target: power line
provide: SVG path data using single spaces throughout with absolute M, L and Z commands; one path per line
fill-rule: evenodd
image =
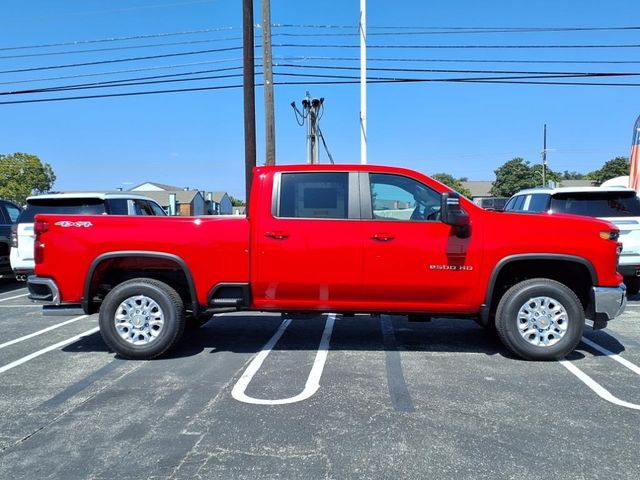
M 90 83 L 65 85 L 50 87 L 25 90 L 10 91 L 0 92 L 0 96 L 9 95 L 40 93 L 71 90 L 76 90 L 98 88 L 107 88 L 125 86 L 166 83 L 227 78 L 232 78 L 242 76 L 240 75 L 228 75 L 173 79 L 171 80 L 158 80 L 172 77 L 185 76 L 236 70 L 241 70 L 242 66 L 217 69 L 213 69 L 164 75 L 141 77 Z
M 473 26 L 469 27 L 451 26 L 391 26 L 367 25 L 368 30 L 401 30 L 446 31 L 465 32 L 469 31 L 488 32 L 498 31 L 503 32 L 554 32 L 577 31 L 613 31 L 640 30 L 640 26 L 618 26 L 596 27 L 501 27 L 497 26 L 483 27 Z M 272 28 L 295 28 L 336 29 L 358 29 L 357 25 L 305 24 L 272 24 Z
M 68 42 L 41 44 L 21 46 L 5 47 L 0 48 L 0 51 L 8 51 L 26 49 L 47 48 L 54 47 L 101 43 L 124 41 L 157 38 L 208 33 L 224 31 L 237 30 L 237 27 L 221 27 L 215 28 L 174 32 L 165 32 L 153 34 L 138 35 L 97 39 L 87 40 L 81 40 Z
M 155 59 L 158 58 L 165 58 L 181 56 L 204 54 L 205 53 L 214 53 L 232 51 L 242 50 L 241 46 L 237 47 L 230 47 L 224 48 L 195 51 L 167 54 L 139 57 L 133 57 L 121 59 L 116 59 L 70 64 L 36 67 L 20 69 L 0 71 L 0 74 L 13 73 L 17 73 L 55 69 L 106 64 L 126 62 Z
M 242 39 L 242 37 L 227 37 L 218 39 L 196 40 L 177 42 L 161 43 L 141 45 L 102 48 L 78 50 L 70 50 L 54 52 L 37 53 L 14 55 L 0 56 L 0 59 L 9 59 L 26 58 L 75 54 L 102 52 L 128 50 L 146 48 L 153 48 L 169 46 L 189 45 L 218 42 L 231 41 L 237 41 Z
M 413 58 L 376 58 L 368 57 L 367 60 L 371 62 L 418 62 L 441 63 L 503 63 L 526 64 L 640 64 L 640 61 L 588 60 L 519 60 L 497 59 L 435 59 Z M 314 60 L 343 61 L 360 61 L 359 57 L 340 57 L 318 56 L 281 56 L 277 59 L 291 60 L 293 61 L 297 60 L 301 61 Z
M 213 69 L 199 70 L 187 72 L 120 79 L 98 82 L 62 85 L 22 90 L 0 92 L 0 95 L 11 95 L 41 93 L 60 91 L 118 87 L 125 86 L 180 82 L 227 78 L 233 78 L 237 75 L 194 77 L 194 75 L 239 70 L 242 66 Z M 448 73 L 471 74 L 483 74 L 488 75 L 503 74 L 525 76 L 516 78 L 529 78 L 533 75 L 542 78 L 607 77 L 616 76 L 640 76 L 640 73 L 630 72 L 592 72 L 548 71 L 488 70 L 440 69 L 392 68 L 378 68 L 372 67 L 370 71 L 413 73 Z M 274 64 L 278 67 L 291 68 L 329 70 L 345 70 L 352 71 L 359 69 L 356 67 L 327 66 L 315 65 Z M 318 74 L 299 74 L 309 77 L 318 77 L 324 75 Z M 193 77 L 168 80 L 162 80 L 176 77 Z M 333 78 L 356 78 L 354 77 L 334 76 Z
M 636 76 L 640 74 L 635 72 L 579 72 L 545 71 L 498 70 L 479 70 L 457 69 L 430 69 L 408 68 L 367 67 L 367 70 L 389 72 L 405 72 L 428 73 L 447 73 L 502 74 L 527 74 L 550 75 L 600 75 L 623 76 Z M 326 69 L 331 70 L 341 70 L 360 71 L 359 67 L 340 66 L 328 65 L 312 65 L 282 64 L 278 63 L 273 66 L 292 68 Z
M 154 91 L 132 92 L 127 92 L 108 94 L 87 95 L 83 96 L 62 97 L 39 99 L 16 100 L 0 102 L 0 105 L 25 104 L 30 103 L 55 102 L 61 101 L 78 100 L 102 98 L 124 97 L 145 95 L 190 92 L 241 88 L 243 85 L 226 85 L 224 86 L 217 86 L 199 87 L 180 89 L 175 89 Z
M 581 49 L 604 48 L 639 48 L 640 44 L 585 44 L 563 45 L 476 45 L 367 45 L 367 49 L 548 49 Z M 301 48 L 334 48 L 338 49 L 345 48 L 360 48 L 359 45 L 339 44 L 327 45 L 329 44 L 273 44 L 274 47 Z
M 479 77 L 447 78 L 413 78 L 391 77 L 367 77 L 367 82 L 397 82 L 401 83 L 406 82 L 412 83 L 431 82 L 474 82 L 478 81 L 511 80 L 536 79 L 573 78 L 589 78 L 610 77 L 619 76 L 616 74 L 585 74 L 565 75 L 561 74 L 559 75 L 525 75 L 501 77 Z M 301 77 L 310 78 L 351 79 L 355 80 L 361 78 L 357 76 L 320 74 L 309 74 L 282 72 L 277 72 L 279 76 Z M 640 73 L 630 75 L 640 76 Z
M 194 62 L 179 64 L 131 69 L 118 70 L 105 72 L 73 75 L 53 77 L 47 77 L 36 79 L 17 80 L 15 81 L 0 82 L 0 85 L 4 85 L 28 83 L 40 82 L 53 80 L 57 80 L 81 78 L 112 75 L 117 74 L 168 69 L 181 68 L 191 66 L 213 64 L 234 62 L 243 60 L 239 57 L 237 58 L 224 59 L 200 62 Z
M 596 31 L 629 31 L 640 30 L 640 26 L 590 27 L 444 27 L 406 26 L 374 26 L 368 25 L 368 30 L 396 30 L 396 32 L 371 32 L 367 35 L 374 36 L 397 35 L 410 35 L 454 33 L 460 34 L 469 33 L 516 33 L 549 32 Z M 239 30 L 237 26 L 222 27 L 172 32 L 165 32 L 150 34 L 144 34 L 96 39 L 89 39 L 64 42 L 14 46 L 10 47 L 0 47 L 0 51 L 8 51 L 80 45 L 169 37 Z M 300 28 L 333 29 L 350 29 L 357 30 L 357 25 L 321 25 L 289 24 L 272 24 L 272 28 Z M 303 33 L 299 34 L 291 33 L 277 33 L 273 35 L 288 36 L 348 36 L 359 35 L 356 33 L 334 34 Z M 415 30 L 415 32 L 406 32 L 402 30 Z M 255 27 L 260 28 L 259 23 Z
M 640 87 L 640 83 L 582 82 L 571 82 L 528 80 L 524 77 L 502 78 L 460 78 L 438 79 L 396 78 L 372 77 L 370 83 L 378 84 L 401 83 L 477 83 L 533 85 L 567 86 L 630 87 Z M 13 100 L 0 102 L 0 105 L 8 105 L 79 100 L 103 98 L 125 97 L 146 95 L 205 91 L 241 88 L 242 84 L 230 85 L 199 87 L 175 89 L 116 93 L 63 97 L 55 97 L 39 99 Z M 319 75 L 310 75 L 316 78 L 331 78 L 331 80 L 279 81 L 274 82 L 274 85 L 343 85 L 360 83 L 359 77 Z M 278 73 L 282 76 L 308 77 L 304 74 L 296 74 Z M 260 83 L 255 86 L 262 86 Z

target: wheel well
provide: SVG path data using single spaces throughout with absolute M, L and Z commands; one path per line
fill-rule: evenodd
M 125 281 L 136 278 L 148 278 L 158 280 L 174 288 L 181 298 L 187 310 L 197 309 L 197 300 L 193 295 L 190 280 L 181 265 L 177 262 L 168 258 L 123 256 L 101 260 L 94 268 L 86 288 L 85 297 L 88 313 L 96 313 L 105 296 L 115 287 Z
M 587 266 L 576 261 L 552 259 L 530 259 L 526 260 L 516 260 L 505 265 L 499 272 L 494 282 L 489 305 L 489 318 L 493 319 L 498 303 L 506 291 L 514 285 L 522 281 L 534 278 L 546 278 L 558 281 L 573 290 L 583 306 L 585 312 L 589 312 L 591 301 L 591 288 L 593 284 L 591 273 Z

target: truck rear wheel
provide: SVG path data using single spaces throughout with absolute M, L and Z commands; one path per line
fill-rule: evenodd
M 504 294 L 497 307 L 495 323 L 499 337 L 508 349 L 524 359 L 537 360 L 556 360 L 565 356 L 575 349 L 583 334 L 585 319 L 584 309 L 574 292 L 562 283 L 550 279 L 539 278 L 524 281 L 513 286 Z
M 139 278 L 124 282 L 112 289 L 105 298 L 100 308 L 99 319 L 100 332 L 106 344 L 121 356 L 131 359 L 152 359 L 164 353 L 179 341 L 185 328 L 185 319 L 183 302 L 177 292 L 167 284 L 153 279 Z

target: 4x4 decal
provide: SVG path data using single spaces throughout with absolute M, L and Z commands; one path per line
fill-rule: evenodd
M 54 224 L 54 225 L 64 227 L 89 227 L 93 226 L 92 222 L 88 221 L 75 221 L 77 222 L 69 221 L 59 221 Z

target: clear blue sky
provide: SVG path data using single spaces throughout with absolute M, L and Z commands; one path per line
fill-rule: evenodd
M 406 166 L 428 173 L 445 172 L 475 180 L 491 180 L 495 169 L 517 155 L 534 163 L 539 162 L 544 122 L 548 125 L 549 166 L 553 169 L 586 172 L 599 168 L 606 160 L 629 153 L 633 123 L 640 112 L 640 87 L 552 86 L 463 83 L 371 84 L 368 90 L 369 163 Z M 244 153 L 242 89 L 10 105 L 0 105 L 0 153 L 25 152 L 35 154 L 53 166 L 57 176 L 55 190 L 111 189 L 151 181 L 207 190 L 225 190 L 236 197 L 244 197 Z M 63 0 L 51 1 L 7 0 L 3 2 L 0 25 L 0 71 L 34 68 L 241 46 L 242 6 L 241 0 Z M 638 25 L 635 1 L 564 0 L 560 1 L 368 1 L 369 45 L 585 45 L 640 44 L 640 30 L 423 34 L 427 27 L 629 27 Z M 441 48 L 369 49 L 370 67 L 420 69 L 493 70 L 561 72 L 640 72 L 640 47 L 630 48 L 516 49 Z M 307 91 L 326 100 L 321 126 L 336 163 L 359 163 L 359 85 L 282 85 L 275 87 L 277 163 L 305 162 L 305 128 L 297 126 L 290 103 L 300 101 Z M 241 50 L 74 67 L 0 74 L 1 92 L 135 78 L 241 66 Z M 358 76 L 357 70 L 328 70 L 309 66 L 358 66 L 358 48 L 274 47 L 273 52 L 276 63 L 308 67 L 275 67 L 276 81 L 306 81 L 309 77 L 278 76 L 278 72 Z M 319 2 L 272 0 L 272 24 L 357 26 L 360 0 L 326 0 Z M 356 28 L 275 27 L 273 44 L 358 45 L 358 36 L 335 36 L 356 33 Z M 239 84 L 242 78 L 231 78 L 115 88 L 0 96 L 2 101 Z M 162 37 L 8 50 L 15 47 L 214 29 L 223 30 Z M 493 76 L 482 74 L 370 71 L 371 76 L 426 78 L 461 78 Z M 258 164 L 264 163 L 262 89 L 256 89 Z M 573 61 L 612 61 L 639 62 L 622 64 L 580 63 L 472 63 L 461 60 Z M 602 80 L 586 78 L 582 81 L 640 83 L 639 77 L 612 77 Z M 348 57 L 355 60 L 300 60 L 301 56 Z M 76 51 L 118 47 L 138 48 L 81 53 Z M 260 1 L 255 0 L 255 22 L 260 24 Z M 206 75 L 240 75 L 240 69 Z M 410 59 L 403 62 L 380 61 L 375 58 Z M 68 53 L 23 57 L 29 55 L 58 52 Z M 378 27 L 414 27 L 405 29 L 383 29 Z M 456 62 L 435 62 L 431 60 L 460 60 Z

